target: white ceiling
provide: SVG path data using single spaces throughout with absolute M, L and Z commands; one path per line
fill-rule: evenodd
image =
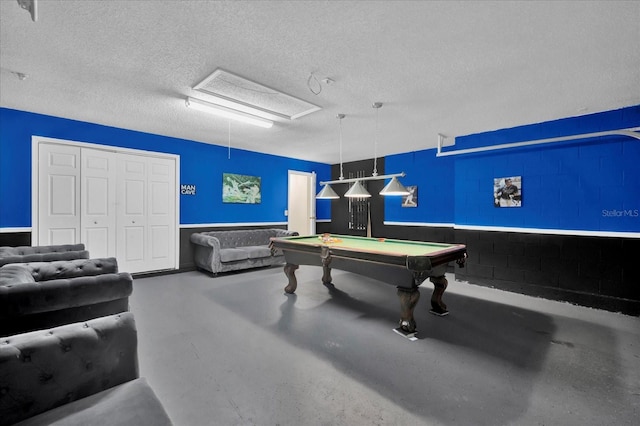
M 465 1 L 134 1 L 38 1 L 37 23 L 13 0 L 0 0 L 0 106 L 225 146 L 229 142 L 228 121 L 185 108 L 185 96 L 199 95 L 191 88 L 219 68 L 318 105 L 322 110 L 290 122 L 277 122 L 271 130 L 233 123 L 230 136 L 232 147 L 333 164 L 340 162 L 337 113 L 347 114 L 343 122 L 343 158 L 345 162 L 436 147 L 438 133 L 452 137 L 640 104 L 640 1 L 592 1 L 509 2 Z M 384 102 L 379 112 L 378 133 L 372 102 Z M 312 73 L 318 81 L 328 77 L 336 81 L 330 85 L 308 80 Z M 29 75 L 21 81 L 15 72 Z

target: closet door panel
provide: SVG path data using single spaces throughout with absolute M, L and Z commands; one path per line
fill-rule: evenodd
M 175 237 L 176 233 L 175 214 L 175 172 L 176 168 L 174 159 L 149 157 L 149 169 L 148 183 L 149 193 L 149 210 L 148 214 L 149 232 L 149 269 L 154 270 L 170 269 L 175 267 Z
M 118 199 L 117 208 L 117 248 L 119 265 L 121 270 L 131 272 L 149 271 L 146 260 L 148 256 L 147 249 L 148 234 L 147 229 L 147 157 L 127 154 L 118 154 L 117 159 L 118 169 L 116 190 Z
M 43 245 L 72 244 L 80 242 L 80 148 L 66 145 L 48 144 L 40 144 L 38 150 L 39 169 L 38 174 L 38 231 L 37 245 Z
M 106 151 L 82 148 L 82 196 L 81 200 L 82 210 L 81 228 L 82 240 L 89 251 L 92 257 L 96 258 L 116 256 L 116 163 L 115 153 Z

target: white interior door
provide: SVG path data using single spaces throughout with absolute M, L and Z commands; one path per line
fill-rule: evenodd
M 288 177 L 288 230 L 292 231 L 296 231 L 301 235 L 313 235 L 316 231 L 315 202 L 315 193 L 316 177 L 315 173 L 299 172 L 290 170 Z
M 115 257 L 117 253 L 116 248 L 116 153 L 107 151 L 85 148 L 81 148 L 81 155 L 82 166 L 81 171 L 81 239 L 93 258 Z
M 80 242 L 80 193 L 81 151 L 79 147 L 51 144 L 40 144 L 38 151 L 39 169 L 38 178 L 37 233 L 37 245 L 75 244 Z

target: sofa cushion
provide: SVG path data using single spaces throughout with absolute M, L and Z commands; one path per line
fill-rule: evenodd
M 15 426 L 58 425 L 73 426 L 107 426 L 124 425 L 158 426 L 171 425 L 172 423 L 157 396 L 144 378 L 139 378 L 101 392 L 48 411 L 19 423 Z
M 244 250 L 240 249 L 232 248 L 220 249 L 220 258 L 221 262 L 228 262 L 239 261 L 248 259 L 248 252 Z
M 249 259 L 253 259 L 267 257 L 271 257 L 271 251 L 268 246 L 246 246 L 240 248 L 247 252 Z

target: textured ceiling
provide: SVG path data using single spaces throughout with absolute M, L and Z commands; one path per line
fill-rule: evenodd
M 231 147 L 328 163 L 339 163 L 338 113 L 347 114 L 343 122 L 343 160 L 351 161 L 436 147 L 438 133 L 452 137 L 640 104 L 640 1 L 541 2 L 321 1 L 38 1 L 37 23 L 14 0 L 0 0 L 0 106 L 225 146 L 229 138 L 227 121 L 185 108 L 185 96 L 204 97 L 191 88 L 219 68 L 320 106 L 322 110 L 292 121 L 277 122 L 271 130 L 231 123 Z M 381 101 L 377 136 L 372 102 Z M 328 77 L 335 81 L 331 85 L 321 81 Z M 21 81 L 15 73 L 29 75 Z

